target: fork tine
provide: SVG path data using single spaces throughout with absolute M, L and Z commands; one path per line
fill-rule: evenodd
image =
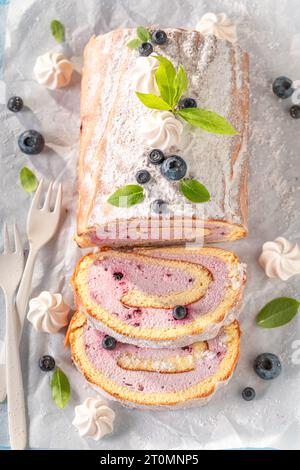
M 47 211 L 50 211 L 51 207 L 52 192 L 53 186 L 53 181 L 50 181 L 49 186 L 47 191 L 45 200 L 44 204 L 43 209 Z
M 9 238 L 7 225 L 8 224 L 4 223 L 3 228 L 3 253 L 9 253 L 10 251 Z
M 43 183 L 44 181 L 42 177 L 39 183 L 39 184 L 32 201 L 31 208 L 36 209 L 38 209 L 40 204 L 41 195 L 43 187 Z
M 14 224 L 14 235 L 15 251 L 16 253 L 20 253 L 23 252 L 23 249 L 17 224 Z
M 58 187 L 58 189 L 55 204 L 54 208 L 54 212 L 60 212 L 62 201 L 62 184 L 60 183 Z

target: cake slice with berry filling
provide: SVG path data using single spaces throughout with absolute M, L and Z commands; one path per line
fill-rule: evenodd
M 79 261 L 72 280 L 77 308 L 87 316 L 89 323 L 120 341 L 151 348 L 174 348 L 188 345 L 195 341 L 208 339 L 216 336 L 223 325 L 229 322 L 238 315 L 245 281 L 245 268 L 234 254 L 219 248 L 178 248 L 148 249 L 132 252 L 105 251 L 87 255 Z
M 196 342 L 185 348 L 178 348 L 173 350 L 141 348 L 132 345 L 116 342 L 107 347 L 107 335 L 89 325 L 84 314 L 77 312 L 73 317 L 69 326 L 68 335 L 72 358 L 75 364 L 88 381 L 92 384 L 106 397 L 117 400 L 124 404 L 136 407 L 149 407 L 160 410 L 205 404 L 212 396 L 220 385 L 225 384 L 231 376 L 238 360 L 240 347 L 240 333 L 238 321 L 224 327 L 216 338 L 208 341 Z

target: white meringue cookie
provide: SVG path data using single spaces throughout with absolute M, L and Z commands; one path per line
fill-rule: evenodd
M 228 16 L 224 13 L 216 14 L 209 12 L 202 16 L 195 29 L 204 35 L 212 34 L 221 39 L 224 39 L 228 41 L 233 43 L 237 41 L 236 24 L 228 18 Z
M 268 277 L 273 278 L 277 277 L 283 280 L 287 280 L 294 275 L 300 274 L 300 250 L 297 243 L 288 241 L 288 240 L 282 237 L 278 237 L 273 241 L 267 242 L 263 244 L 262 251 L 259 261 L 265 272 Z
M 61 294 L 52 294 L 44 290 L 38 297 L 34 298 L 29 301 L 29 309 L 27 317 L 37 331 L 45 332 L 55 334 L 62 328 L 68 324 L 68 314 L 70 310 L 69 306 L 65 304 Z
M 107 406 L 106 402 L 92 398 L 88 398 L 80 405 L 75 407 L 75 417 L 72 422 L 72 423 L 78 430 L 81 437 L 90 437 L 95 441 L 99 440 L 107 434 L 113 432 L 113 423 L 115 418 L 115 414 L 113 410 Z
M 155 58 L 151 56 L 145 57 L 139 57 L 137 58 L 135 66 L 132 71 L 132 77 L 135 87 L 135 91 L 148 94 L 149 93 L 159 95 L 159 90 L 156 81 L 155 76 L 155 72 L 159 66 L 159 62 Z
M 149 117 L 144 121 L 140 129 L 141 133 L 145 140 L 145 143 L 150 147 L 159 149 L 163 151 L 173 146 L 178 146 L 179 144 L 183 129 L 183 125 L 180 120 L 176 118 L 172 112 L 166 111 L 153 111 Z
M 36 79 L 39 84 L 43 85 L 52 90 L 58 89 L 59 88 L 66 87 L 70 82 L 73 70 L 73 66 L 71 62 L 66 59 L 62 53 L 49 52 L 38 57 L 35 64 L 34 69 L 34 74 Z

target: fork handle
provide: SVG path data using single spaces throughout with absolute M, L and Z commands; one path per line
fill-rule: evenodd
M 22 334 L 24 321 L 26 316 L 27 306 L 31 290 L 33 271 L 36 259 L 39 249 L 34 249 L 31 245 L 30 248 L 25 268 L 23 274 L 22 279 L 20 283 L 16 299 L 17 312 L 19 320 L 19 327 L 17 333 L 17 337 L 20 344 Z M 0 364 L 0 403 L 5 400 L 7 394 L 6 377 L 6 364 Z
M 6 306 L 6 382 L 8 402 L 7 404 L 8 414 L 8 420 L 11 448 L 17 450 L 22 450 L 26 448 L 27 435 L 25 409 L 24 393 L 19 348 L 19 321 L 12 294 L 6 293 Z
M 16 303 L 20 326 L 19 337 L 21 339 L 24 321 L 26 316 L 28 302 L 31 290 L 33 273 L 36 258 L 38 253 L 38 249 L 35 249 L 31 244 L 30 246 L 29 252 L 28 256 L 23 274 L 19 287 L 16 298 Z

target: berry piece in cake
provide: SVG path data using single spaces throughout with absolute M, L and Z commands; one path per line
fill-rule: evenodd
M 123 273 L 119 272 L 115 272 L 113 275 L 114 279 L 119 280 L 121 280 L 123 277 L 124 276 Z
M 169 157 L 165 160 L 164 161 L 161 166 L 161 172 L 163 176 L 169 180 L 176 181 L 180 180 L 181 179 L 186 175 L 187 169 L 187 165 L 183 158 L 179 156 L 175 155 Z
M 147 42 L 140 44 L 139 51 L 140 55 L 146 57 L 152 54 L 153 50 L 153 47 L 151 43 Z
M 299 119 L 300 117 L 300 107 L 299 105 L 295 105 L 290 108 L 290 114 L 293 119 Z
M 52 371 L 55 367 L 55 361 L 53 357 L 49 355 L 43 355 L 39 360 L 39 366 L 42 371 L 47 372 Z
M 275 354 L 269 353 L 263 353 L 256 358 L 254 364 L 254 369 L 258 376 L 264 380 L 271 380 L 279 376 L 282 368 L 280 360 Z
M 151 211 L 157 214 L 163 214 L 167 212 L 167 204 L 164 200 L 158 199 L 156 200 L 154 200 L 151 204 Z
M 24 132 L 19 136 L 18 143 L 19 147 L 22 152 L 28 155 L 35 155 L 41 153 L 44 147 L 45 143 L 43 136 L 37 131 L 33 130 L 28 130 Z
M 153 42 L 158 45 L 162 45 L 166 43 L 167 41 L 167 34 L 162 30 L 157 30 L 153 32 L 151 37 Z
M 160 165 L 165 160 L 165 156 L 163 152 L 162 151 L 158 149 L 155 149 L 151 151 L 148 158 L 149 162 L 155 165 Z
M 192 108 L 197 108 L 197 103 L 195 99 L 191 98 L 184 98 L 180 100 L 179 105 L 178 104 L 179 109 Z
M 136 173 L 136 181 L 140 184 L 145 184 L 150 181 L 151 177 L 150 173 L 146 170 L 141 170 Z
M 112 350 L 116 348 L 116 340 L 112 337 L 107 335 L 107 336 L 104 337 L 102 343 L 103 348 L 107 350 Z
M 280 98 L 283 99 L 289 98 L 293 93 L 294 91 L 293 84 L 292 80 L 287 77 L 283 76 L 279 76 L 281 77 L 276 78 L 272 86 L 274 94 Z
M 242 398 L 246 401 L 251 401 L 255 398 L 256 394 L 255 390 L 251 387 L 246 387 L 242 392 Z
M 178 320 L 182 320 L 182 319 L 186 318 L 187 314 L 187 308 L 184 306 L 176 306 L 173 310 L 172 314 L 173 314 L 174 319 Z
M 8 109 L 13 112 L 18 112 L 22 110 L 23 106 L 23 101 L 21 97 L 17 96 L 14 96 L 10 98 L 7 104 Z

